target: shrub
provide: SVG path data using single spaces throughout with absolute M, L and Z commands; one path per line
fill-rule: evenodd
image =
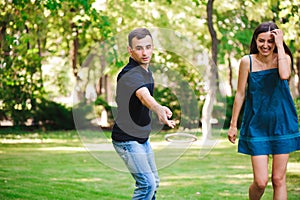
M 48 130 L 67 130 L 74 129 L 75 127 L 71 109 L 64 106 L 64 105 L 51 101 L 44 99 L 42 99 L 40 103 L 37 103 L 37 108 L 34 114 L 34 121 L 39 124 L 39 126 Z
M 232 115 L 232 110 L 235 96 L 227 96 L 226 99 L 226 116 L 224 124 L 224 128 L 228 128 L 230 127 L 230 123 Z M 237 125 L 239 129 L 242 121 L 242 120 L 244 108 L 244 105 L 243 105 L 240 112 L 238 119 L 238 123 Z
M 114 122 L 114 115 L 116 112 L 116 108 L 109 105 L 108 102 L 103 99 L 103 97 L 99 96 L 98 96 L 94 103 L 95 107 L 95 110 L 98 116 L 100 117 L 103 110 L 104 109 L 106 110 L 108 119 L 108 122 L 111 126 Z

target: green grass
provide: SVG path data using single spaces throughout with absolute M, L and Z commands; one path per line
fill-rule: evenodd
M 92 200 L 96 199 L 109 200 L 130 199 L 134 186 L 134 181 L 129 173 L 113 169 L 105 165 L 82 148 L 82 144 L 76 131 L 64 131 L 66 132 L 32 133 L 19 132 L 15 133 L 0 133 L 0 176 L 0 200 L 20 199 L 41 200 L 45 199 L 70 200 L 82 199 Z M 236 153 L 237 146 L 231 144 L 221 137 L 219 143 L 205 158 L 199 158 L 200 148 L 189 148 L 180 158 L 170 165 L 159 170 L 161 184 L 156 199 L 177 200 L 192 200 L 196 199 L 207 200 L 219 199 L 238 200 L 248 199 L 247 191 L 252 179 L 252 171 L 249 156 Z M 300 196 L 300 152 L 293 152 L 290 157 L 287 175 L 287 180 L 289 200 L 298 200 Z M 272 189 L 270 181 L 263 197 L 264 200 L 272 199 Z M 152 140 L 156 142 L 162 140 L 162 136 L 155 135 Z M 105 151 L 108 160 L 112 152 Z M 87 134 L 94 136 L 98 133 L 92 132 Z M 8 143 L 16 140 L 22 143 Z

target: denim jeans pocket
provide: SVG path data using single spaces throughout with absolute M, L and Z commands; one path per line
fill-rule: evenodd
M 135 141 L 131 141 L 121 142 L 113 141 L 113 145 L 115 149 L 119 156 L 123 159 L 127 166 L 132 153 L 134 153 L 135 149 L 135 147 L 137 144 L 137 142 Z

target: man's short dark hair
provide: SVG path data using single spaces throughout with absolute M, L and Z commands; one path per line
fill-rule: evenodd
M 129 46 L 132 47 L 132 39 L 136 37 L 138 39 L 142 39 L 146 37 L 148 34 L 151 38 L 152 40 L 152 36 L 149 30 L 145 28 L 138 28 L 136 29 L 135 29 L 129 33 L 128 38 Z

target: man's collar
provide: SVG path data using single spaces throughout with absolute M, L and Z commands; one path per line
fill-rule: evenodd
M 149 72 L 149 67 L 147 70 L 143 67 L 131 57 L 129 57 L 129 65 L 133 66 L 134 67 L 139 66 L 145 70 L 147 72 Z
M 131 65 L 138 66 L 139 64 L 131 57 L 129 57 L 129 62 Z

